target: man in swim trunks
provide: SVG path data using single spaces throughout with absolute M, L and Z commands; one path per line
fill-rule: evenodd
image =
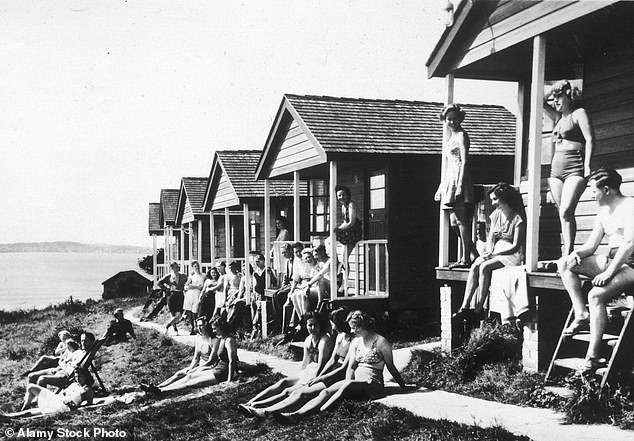
M 592 372 L 603 365 L 605 361 L 600 359 L 601 341 L 607 320 L 606 303 L 629 288 L 634 286 L 634 198 L 624 197 L 620 190 L 622 178 L 614 169 L 599 169 L 589 176 L 590 187 L 599 209 L 592 232 L 584 245 L 559 260 L 558 266 L 562 281 L 571 298 L 575 313 L 575 320 L 564 332 L 571 335 L 590 329 L 590 340 L 585 360 L 578 370 L 585 373 Z M 589 311 L 586 307 L 581 288 L 580 274 L 592 278 L 593 287 L 588 294 Z M 609 252 L 607 256 L 595 254 L 604 236 L 608 236 Z

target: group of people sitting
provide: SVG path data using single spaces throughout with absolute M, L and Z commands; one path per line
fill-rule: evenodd
M 261 329 L 261 301 L 266 299 L 265 292 L 267 272 L 271 285 L 279 287 L 272 296 L 272 318 L 267 324 L 280 328 L 285 308 L 291 310 L 289 328 L 299 327 L 300 318 L 310 311 L 322 309 L 330 291 L 330 259 L 323 244 L 313 248 L 305 248 L 302 243 L 284 244 L 281 249 L 284 262 L 284 270 L 278 274 L 267 267 L 264 255 L 257 253 L 250 256 L 250 295 L 247 297 L 246 278 L 238 261 L 232 261 L 227 268 L 225 261 L 220 261 L 203 276 L 198 261 L 192 262 L 190 276 L 180 273 L 180 265 L 174 261 L 171 266 L 171 272 L 158 282 L 162 294 L 160 300 L 143 320 L 152 320 L 166 304 L 172 317 L 165 326 L 166 333 L 172 328 L 178 334 L 178 323 L 184 319 L 189 323 L 191 336 L 197 334 L 198 330 L 195 324 L 198 317 L 208 320 L 217 315 L 225 317 L 233 332 L 250 330 L 253 338 Z M 144 309 L 148 308 L 152 301 L 151 297 L 147 302 Z
M 590 162 L 594 149 L 594 134 L 590 120 L 584 109 L 574 105 L 578 94 L 567 80 L 556 84 L 547 95 L 550 103 L 545 106 L 556 122 L 553 132 L 553 159 L 549 181 L 552 197 L 559 210 L 563 238 L 562 256 L 557 263 L 557 269 L 574 307 L 574 320 L 563 332 L 569 336 L 589 330 L 590 341 L 584 362 L 577 368 L 581 373 L 589 373 L 606 364 L 600 353 L 602 337 L 607 323 L 606 304 L 615 297 L 634 288 L 634 198 L 624 196 L 621 192 L 622 177 L 615 169 L 602 168 L 590 172 Z M 461 125 L 465 115 L 458 105 L 453 104 L 444 108 L 440 118 L 445 124 L 445 144 L 446 169 L 436 197 L 450 213 L 451 224 L 462 241 L 461 254 L 457 263 L 450 266 L 470 268 L 462 304 L 453 317 L 457 319 L 483 318 L 493 270 L 505 267 L 521 265 L 524 260 L 524 244 L 526 233 L 526 216 L 521 196 L 517 190 L 505 183 L 498 184 L 488 193 L 494 210 L 490 217 L 490 228 L 484 253 L 479 253 L 471 241 L 470 226 L 475 202 L 468 162 L 469 137 Z M 575 249 L 576 224 L 575 209 L 580 197 L 588 185 L 599 207 L 592 231 L 585 244 Z M 596 254 L 605 236 L 609 237 L 607 255 Z M 590 279 L 592 286 L 586 298 L 582 290 L 583 277 Z

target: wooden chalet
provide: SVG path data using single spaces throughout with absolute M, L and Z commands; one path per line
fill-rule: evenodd
M 153 274 L 153 285 L 156 286 L 157 282 L 157 237 L 163 235 L 164 233 L 160 220 L 160 212 L 161 208 L 160 203 L 149 203 L 148 218 L 148 234 L 152 237 L 153 249 L 152 276 Z
M 304 216 L 295 216 L 295 220 L 307 218 L 308 224 L 296 225 L 296 231 L 302 231 L 301 240 L 314 240 L 335 236 L 334 228 L 341 223 L 341 208 L 337 203 L 334 189 L 337 184 L 347 185 L 362 214 L 363 238 L 355 247 L 350 258 L 349 280 L 345 294 L 338 297 L 336 285 L 332 283 L 331 300 L 335 302 L 358 303 L 364 308 L 377 311 L 394 310 L 425 310 L 425 319 L 432 323 L 438 311 L 434 268 L 437 261 L 438 217 L 434 195 L 440 181 L 442 126 L 438 116 L 443 104 L 426 102 L 340 98 L 317 96 L 284 95 L 257 167 L 256 176 L 270 186 L 271 179 L 308 180 L 309 203 Z M 492 183 L 513 178 L 513 156 L 515 152 L 515 117 L 501 106 L 467 105 L 465 107 L 467 115 L 464 125 L 470 134 L 475 182 Z M 336 244 L 333 240 L 327 253 L 332 257 L 336 252 Z M 333 264 L 330 279 L 336 281 L 336 268 Z M 335 220 L 331 223 L 331 213 L 336 213 Z
M 218 259 L 243 261 L 250 252 L 259 252 L 269 257 L 272 244 L 270 238 L 276 236 L 275 218 L 279 216 L 287 217 L 289 224 L 289 230 L 293 233 L 293 225 L 297 226 L 295 219 L 299 220 L 299 207 L 307 204 L 305 183 L 299 183 L 296 187 L 285 181 L 273 181 L 267 184 L 255 180 L 255 169 L 262 151 L 252 150 L 228 150 L 215 152 L 204 197 L 202 208 L 209 215 L 211 258 L 212 265 Z M 299 228 L 295 228 L 295 238 L 299 240 Z M 265 207 L 265 195 L 270 204 Z
M 164 265 L 157 265 L 157 273 L 158 279 L 170 271 L 169 266 L 171 262 L 176 261 L 180 259 L 179 250 L 180 250 L 181 234 L 180 228 L 176 224 L 176 213 L 180 189 L 161 189 L 160 198 L 159 225 L 163 228 L 164 246 Z
M 201 270 L 203 261 L 209 262 L 211 258 L 208 235 L 209 229 L 208 223 L 210 218 L 203 212 L 203 201 L 207 184 L 207 178 L 203 177 L 182 177 L 181 184 L 176 211 L 176 217 L 175 224 L 181 228 L 183 240 L 180 241 L 180 257 L 182 272 L 189 275 L 189 264 L 196 259 L 201 265 Z
M 446 77 L 448 101 L 453 101 L 453 79 L 458 78 L 511 81 L 517 83 L 520 113 L 514 169 L 514 181 L 525 196 L 527 220 L 526 264 L 528 268 L 529 293 L 535 300 L 537 313 L 534 321 L 524 328 L 524 367 L 530 370 L 545 369 L 552 355 L 570 303 L 558 275 L 535 272 L 539 260 L 556 258 L 560 253 L 559 223 L 556 210 L 547 193 L 547 178 L 550 173 L 550 134 L 553 124 L 543 111 L 544 92 L 549 83 L 562 79 L 575 80 L 582 88 L 583 106 L 589 114 L 595 128 L 596 142 L 593 167 L 606 166 L 617 169 L 624 177 L 623 194 L 634 195 L 634 35 L 634 3 L 623 1 L 532 1 L 513 0 L 484 1 L 473 0 L 460 3 L 456 11 L 453 26 L 447 28 L 427 61 L 429 77 Z M 462 295 L 466 273 L 447 269 L 449 247 L 446 240 L 447 225 L 441 215 L 438 279 L 453 287 L 453 294 L 445 294 L 442 300 L 443 344 L 450 349 L 453 334 L 450 319 L 451 309 L 456 310 Z M 587 239 L 597 208 L 588 189 L 583 195 L 576 211 L 578 227 L 577 246 Z
M 148 275 L 134 269 L 132 270 L 121 271 L 102 282 L 103 288 L 102 299 L 110 299 L 124 297 L 142 297 L 147 296 L 154 283 Z

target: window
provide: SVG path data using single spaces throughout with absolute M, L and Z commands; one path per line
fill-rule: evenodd
M 256 221 L 256 219 L 250 219 L 249 224 L 250 229 L 249 234 L 250 242 L 249 246 L 251 251 L 258 251 L 258 245 L 260 230 L 260 225 Z
M 385 209 L 385 193 L 386 189 L 385 180 L 385 173 L 382 171 L 374 174 L 370 176 L 370 207 L 368 207 L 372 210 L 381 209 Z
M 328 232 L 329 226 L 329 204 L 328 185 L 326 180 L 320 179 L 311 179 L 309 183 L 310 223 L 310 231 L 311 235 L 320 235 Z

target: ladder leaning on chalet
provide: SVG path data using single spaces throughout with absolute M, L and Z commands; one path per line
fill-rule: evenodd
M 617 379 L 619 373 L 631 371 L 634 364 L 634 315 L 631 301 L 628 308 L 612 308 L 616 315 L 608 313 L 608 322 L 602 340 L 607 365 L 596 370 L 595 374 L 601 378 L 601 388 Z M 556 369 L 575 370 L 583 362 L 590 339 L 590 333 L 586 331 L 573 335 L 568 335 L 563 332 L 573 321 L 574 313 L 571 307 L 545 378 L 546 382 Z M 630 292 L 626 295 L 630 296 L 634 294 Z

